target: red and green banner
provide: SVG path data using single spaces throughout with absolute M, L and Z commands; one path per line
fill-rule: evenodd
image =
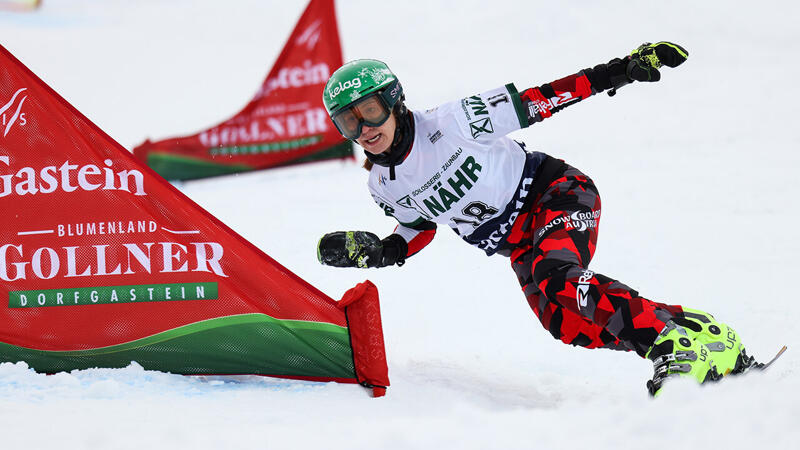
M 0 46 L 0 283 L 0 362 L 24 361 L 37 371 L 48 373 L 93 367 L 124 367 L 134 360 L 146 368 L 182 374 L 256 374 L 302 379 L 358 382 L 381 392 L 388 383 L 377 290 L 369 281 L 350 290 L 339 303 L 333 300 L 263 253 L 171 186 L 104 133 Z
M 322 91 L 331 73 L 342 64 L 342 55 L 333 0 L 311 0 L 272 69 L 253 99 L 236 115 L 220 124 L 190 136 L 176 137 L 154 142 L 147 141 L 134 149 L 134 154 L 162 176 L 171 180 L 186 180 L 334 158 L 353 158 L 352 145 L 339 134 L 329 119 L 322 101 Z

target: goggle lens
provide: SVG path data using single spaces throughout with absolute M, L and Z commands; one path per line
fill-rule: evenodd
M 376 94 L 364 98 L 333 116 L 333 121 L 339 129 L 343 136 L 354 141 L 361 135 L 363 125 L 365 124 L 371 127 L 377 127 L 382 125 L 389 117 L 391 112 L 382 97 Z

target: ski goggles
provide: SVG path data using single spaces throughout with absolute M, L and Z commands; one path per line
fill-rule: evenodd
M 388 119 L 391 114 L 392 107 L 385 97 L 387 90 L 379 92 L 376 92 L 362 98 L 335 113 L 331 118 L 333 122 L 341 134 L 348 139 L 355 140 L 361 135 L 363 126 L 378 127 L 384 124 Z

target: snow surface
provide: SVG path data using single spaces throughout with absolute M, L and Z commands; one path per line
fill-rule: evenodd
M 365 187 L 367 174 L 354 163 L 334 162 L 185 183 L 180 189 L 284 265 L 334 298 L 367 277 L 379 286 L 392 385 L 385 398 L 373 399 L 359 386 L 256 378 L 196 378 L 146 371 L 136 364 L 119 370 L 97 369 L 48 376 L 35 374 L 22 363 L 0 365 L 0 449 L 77 448 L 382 448 L 593 448 L 796 448 L 800 435 L 800 349 L 796 329 L 800 208 L 796 178 L 800 163 L 796 88 L 800 35 L 798 2 L 721 0 L 630 3 L 606 1 L 461 1 L 389 2 L 341 0 L 338 11 L 345 58 L 374 57 L 385 60 L 401 78 L 411 107 L 424 108 L 513 81 L 521 88 L 544 83 L 623 54 L 646 40 L 674 39 L 690 50 L 690 61 L 676 70 L 665 69 L 660 84 L 627 86 L 613 100 L 602 94 L 513 136 L 533 147 L 564 159 L 592 176 L 604 196 L 602 230 L 593 269 L 628 283 L 650 298 L 709 310 L 738 329 L 751 353 L 765 359 L 786 343 L 790 349 L 771 371 L 706 387 L 676 381 L 655 402 L 647 397 L 643 382 L 652 375 L 651 365 L 633 354 L 568 347 L 551 338 L 529 309 L 505 258 L 487 258 L 441 226 L 435 242 L 400 269 L 360 271 L 321 267 L 315 260 L 315 243 L 325 231 L 363 228 L 387 235 L 394 225 L 373 203 Z M 267 1 L 46 0 L 38 13 L 0 13 L 0 42 L 82 112 L 129 149 L 144 140 L 193 132 L 233 115 L 258 88 L 305 5 L 305 0 Z

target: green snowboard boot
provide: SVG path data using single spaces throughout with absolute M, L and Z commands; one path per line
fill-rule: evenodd
M 684 328 L 692 340 L 700 342 L 709 350 L 711 358 L 716 366 L 720 376 L 743 373 L 753 362 L 753 358 L 746 355 L 744 347 L 738 334 L 726 324 L 716 321 L 712 315 L 698 310 L 684 308 L 684 316 L 674 318 L 673 321 Z
M 654 396 L 659 395 L 662 385 L 667 378 L 674 376 L 680 376 L 694 379 L 701 384 L 708 381 L 715 381 L 720 378 L 714 363 L 707 348 L 701 342 L 691 339 L 686 329 L 672 320 L 669 320 L 646 355 L 653 362 L 654 368 L 653 378 L 647 382 L 648 392 Z

